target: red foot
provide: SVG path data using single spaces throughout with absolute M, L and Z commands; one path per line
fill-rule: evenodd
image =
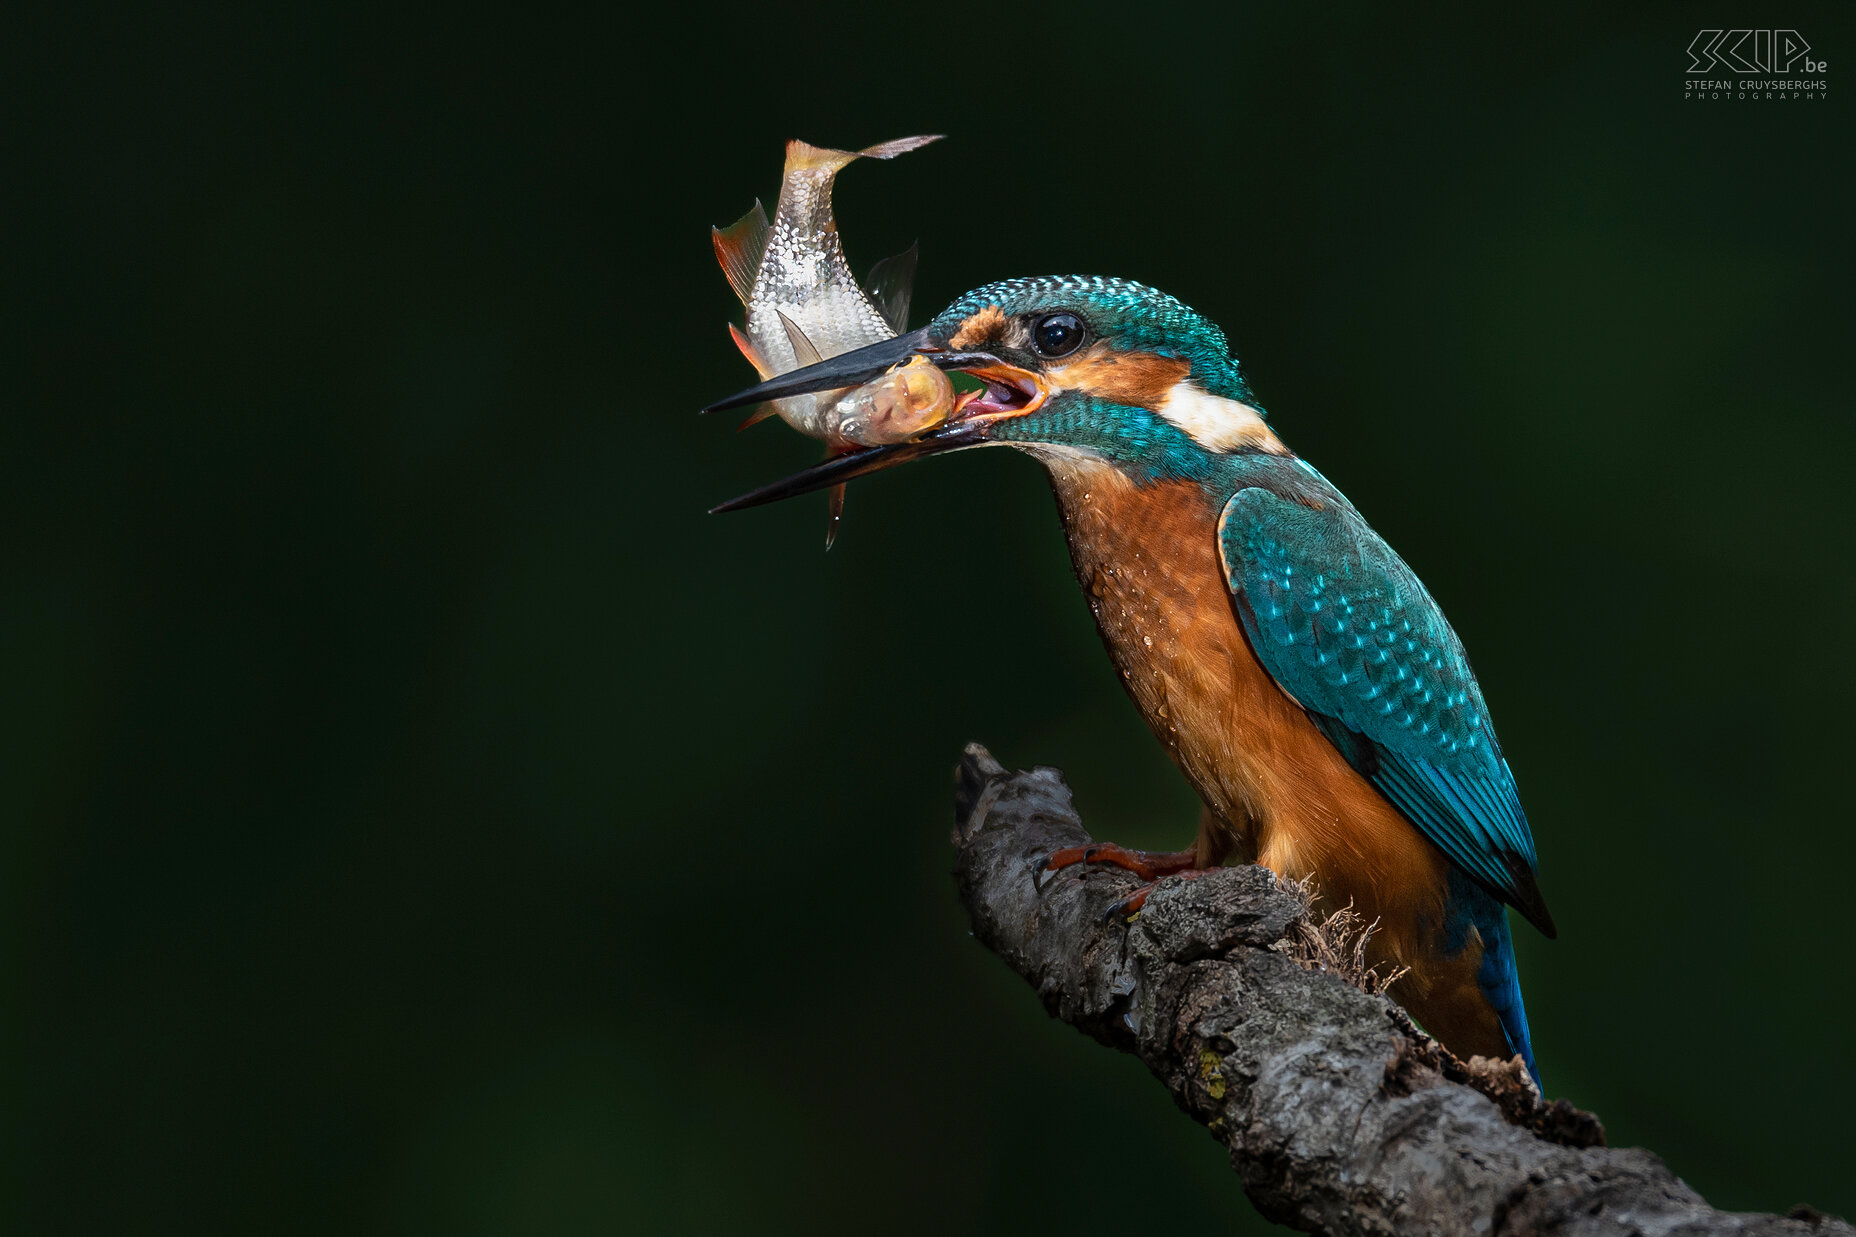
M 1112 904 L 1103 912 L 1102 919 L 1106 921 L 1117 918 L 1131 919 L 1140 912 L 1149 896 L 1155 888 L 1155 884 L 1148 884 L 1138 888 L 1125 897 Z
M 1093 843 L 1088 845 L 1063 849 L 1052 854 L 1047 861 L 1046 870 L 1053 871 L 1079 863 L 1105 863 L 1123 868 L 1152 883 L 1165 876 L 1194 869 L 1196 864 L 1196 853 L 1192 850 L 1177 852 L 1156 852 L 1128 849 L 1112 843 Z
M 1102 916 L 1104 920 L 1119 918 L 1130 919 L 1139 913 L 1156 886 L 1151 883 L 1140 887 L 1108 907 Z M 1201 869 L 1193 868 L 1174 873 L 1183 880 L 1204 876 L 1218 869 L 1214 868 Z

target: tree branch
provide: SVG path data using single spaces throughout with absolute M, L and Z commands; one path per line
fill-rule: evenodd
M 1647 1150 L 1605 1148 L 1597 1121 L 1566 1104 L 1542 1105 L 1506 1063 L 1460 1063 L 1421 1033 L 1387 1000 L 1299 963 L 1277 944 L 1305 919 L 1305 898 L 1260 867 L 1237 867 L 1193 880 L 1164 880 L 1133 924 L 1105 921 L 1104 911 L 1139 882 L 1116 868 L 1041 871 L 1052 851 L 1089 842 L 1056 770 L 1007 773 L 981 745 L 972 744 L 958 769 L 956 878 L 977 937 L 1037 990 L 1049 1012 L 1108 1046 L 1140 1056 L 1183 1109 L 1225 1146 L 1250 1198 L 1266 1217 L 1303 1231 L 1326 1234 L 1737 1234 L 1856 1237 L 1851 1225 L 1800 1206 L 1787 1217 L 1717 1212 Z

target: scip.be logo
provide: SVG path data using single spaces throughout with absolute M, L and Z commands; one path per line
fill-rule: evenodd
M 1750 74 L 1761 72 L 1784 73 L 1797 66 L 1808 74 L 1826 69 L 1826 62 L 1808 58 L 1810 46 L 1795 29 L 1702 29 L 1687 48 L 1691 61 L 1688 73 L 1706 73 L 1717 65 L 1737 73 Z

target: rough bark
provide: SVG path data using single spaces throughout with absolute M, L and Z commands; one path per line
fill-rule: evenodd
M 977 937 L 1036 989 L 1049 1012 L 1110 1047 L 1140 1056 L 1184 1110 L 1224 1145 L 1250 1199 L 1267 1218 L 1319 1234 L 1627 1234 L 1856 1235 L 1851 1225 L 1800 1206 L 1787 1216 L 1717 1212 L 1647 1150 L 1605 1148 L 1597 1121 L 1564 1103 L 1543 1105 L 1504 1063 L 1458 1061 L 1416 1030 L 1396 1007 L 1332 974 L 1306 969 L 1278 945 L 1307 912 L 1302 896 L 1260 867 L 1236 867 L 1191 880 L 1163 880 L 1133 923 L 1105 919 L 1105 910 L 1140 882 L 1116 868 L 1041 870 L 1052 851 L 1089 842 L 1056 770 L 1008 773 L 975 743 L 959 766 L 956 817 L 957 881 Z

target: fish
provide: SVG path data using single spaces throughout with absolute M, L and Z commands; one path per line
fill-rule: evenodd
M 836 174 L 858 158 L 889 159 L 940 139 L 938 134 L 899 139 L 851 152 L 819 147 L 797 140 L 788 143 L 779 199 L 771 225 L 760 202 L 727 228 L 711 228 L 715 253 L 728 282 L 746 309 L 744 327 L 728 326 L 736 346 L 764 380 L 896 336 L 905 330 L 918 254 L 915 246 L 876 265 L 863 285 L 851 274 L 832 209 L 831 194 Z M 798 432 L 825 442 L 829 453 L 906 441 L 944 422 L 958 401 L 949 377 L 937 367 L 917 358 L 860 387 L 786 397 L 761 406 L 742 427 L 776 414 Z M 829 548 L 842 510 L 842 486 L 833 490 Z

